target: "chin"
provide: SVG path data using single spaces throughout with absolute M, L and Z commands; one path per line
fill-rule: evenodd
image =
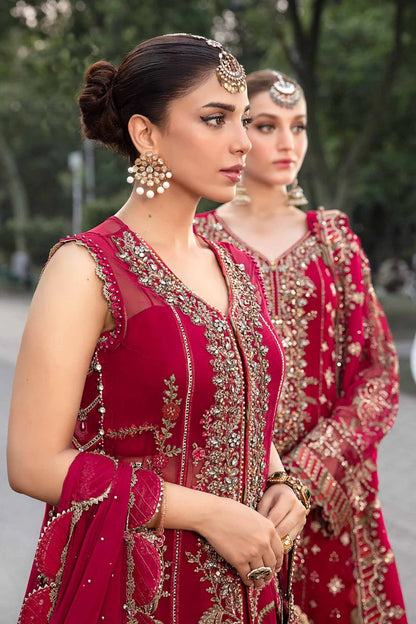
M 213 189 L 202 195 L 205 198 L 217 202 L 221 204 L 229 202 L 233 200 L 235 196 L 236 192 L 236 186 L 231 186 L 227 188 Z

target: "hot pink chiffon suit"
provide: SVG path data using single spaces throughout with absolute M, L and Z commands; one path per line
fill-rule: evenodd
M 344 213 L 310 211 L 306 213 L 307 231 L 300 240 L 274 261 L 270 261 L 238 238 L 215 212 L 197 215 L 195 230 L 214 241 L 226 241 L 251 253 L 259 264 L 265 284 L 271 318 L 284 346 L 287 365 L 283 392 L 274 426 L 274 441 L 287 469 L 299 476 L 311 490 L 313 506 L 298 549 L 294 585 L 295 601 L 301 608 L 310 624 L 386 624 L 407 622 L 394 556 L 388 540 L 378 497 L 377 446 L 396 418 L 398 403 L 398 373 L 397 358 L 386 320 L 374 293 L 367 259 Z
M 229 291 L 229 310 L 226 316 L 190 291 L 170 270 L 150 246 L 115 216 L 96 228 L 59 244 L 73 242 L 86 249 L 93 259 L 116 327 L 100 336 L 88 372 L 72 445 L 80 451 L 66 477 L 59 507 L 47 509 L 25 601 L 20 616 L 20 624 L 250 624 L 274 624 L 278 622 L 279 598 L 277 580 L 260 591 L 246 589 L 235 571 L 199 534 L 183 530 L 158 531 L 144 526 L 157 509 L 163 480 L 238 501 L 256 509 L 266 485 L 274 422 L 283 381 L 284 353 L 270 320 L 258 268 L 249 255 L 227 244 L 209 243 L 226 279 Z

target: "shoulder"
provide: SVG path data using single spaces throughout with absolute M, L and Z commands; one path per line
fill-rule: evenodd
M 323 242 L 329 242 L 333 244 L 344 242 L 356 245 L 361 245 L 358 237 L 351 228 L 347 214 L 338 210 L 326 210 L 321 207 L 316 211 L 308 211 L 307 218 L 309 227 L 317 234 L 318 238 L 323 239 Z
M 88 259 L 88 255 L 81 248 L 89 252 L 89 255 L 95 257 L 96 253 L 103 250 L 106 247 L 108 238 L 122 229 L 119 223 L 113 217 L 103 222 L 97 226 L 85 232 L 64 238 L 57 242 L 51 249 L 49 253 L 48 265 L 53 257 L 58 256 L 61 258 L 68 257 L 79 258 L 83 257 Z
M 311 210 L 306 212 L 307 221 L 313 224 L 318 223 L 332 223 L 336 225 L 344 222 L 348 223 L 348 218 L 346 214 L 338 210 L 332 209 L 328 210 L 321 206 L 316 210 Z
M 72 274 L 81 279 L 84 277 L 91 277 L 95 272 L 95 264 L 88 250 L 84 249 L 77 237 L 69 237 L 57 243 L 50 251 L 48 260 L 42 272 L 42 277 L 53 273 Z
M 73 236 L 67 236 L 55 244 L 50 251 L 48 259 L 42 272 L 42 279 L 57 274 L 63 281 L 70 279 L 72 284 L 81 283 L 86 280 L 90 282 L 95 281 L 99 283 L 97 272 L 98 265 L 107 265 L 106 259 L 109 251 L 109 243 L 108 238 L 112 230 L 120 230 L 120 224 L 109 219 L 92 229 Z
M 36 292 L 36 299 L 42 303 L 42 309 L 48 309 L 61 319 L 67 319 L 67 312 L 71 318 L 97 313 L 100 318 L 104 316 L 107 306 L 102 295 L 102 284 L 97 274 L 96 263 L 87 250 L 77 245 L 75 240 L 71 241 L 55 247 L 42 272 Z

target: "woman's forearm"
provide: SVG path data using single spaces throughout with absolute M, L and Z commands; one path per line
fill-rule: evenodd
M 270 454 L 270 458 L 269 469 L 268 473 L 269 475 L 275 472 L 282 471 L 284 471 L 284 468 L 281 459 L 277 450 L 273 442 L 271 445 Z

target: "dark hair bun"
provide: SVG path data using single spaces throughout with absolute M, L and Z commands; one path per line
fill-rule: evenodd
M 138 153 L 129 133 L 129 121 L 133 115 L 139 114 L 149 119 L 151 123 L 160 126 L 166 121 L 170 104 L 174 99 L 182 97 L 217 68 L 219 60 L 219 48 L 211 45 L 205 39 L 191 35 L 173 34 L 153 38 L 142 43 L 128 53 L 117 69 L 108 62 L 100 61 L 92 65 L 87 72 L 85 85 L 79 97 L 79 102 L 83 131 L 86 137 L 97 141 L 127 157 L 132 165 Z
M 114 101 L 112 92 L 117 70 L 110 62 L 100 61 L 93 64 L 88 70 L 85 77 L 85 85 L 79 97 L 78 101 L 81 113 L 81 122 L 84 135 L 88 138 L 98 141 L 123 154 L 128 155 L 125 145 L 124 133 Z

